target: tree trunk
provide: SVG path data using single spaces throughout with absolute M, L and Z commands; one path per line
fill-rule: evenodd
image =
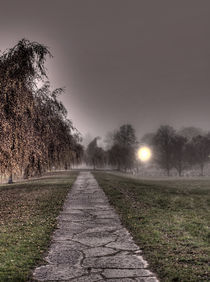
M 180 164 L 178 168 L 178 173 L 180 178 L 182 175 L 182 165 Z
M 8 180 L 8 184 L 12 184 L 13 182 L 13 178 L 12 173 L 11 173 Z
M 138 162 L 136 167 L 137 175 L 139 172 L 139 164 Z
M 204 176 L 204 172 L 203 174 L 204 170 L 204 164 L 201 164 L 200 168 L 201 166 L 201 176 Z
M 29 165 L 27 165 L 27 166 L 24 170 L 23 178 L 26 179 L 30 178 L 29 177 Z

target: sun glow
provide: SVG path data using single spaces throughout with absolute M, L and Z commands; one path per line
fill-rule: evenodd
M 141 147 L 138 151 L 138 158 L 143 162 L 144 162 L 148 161 L 151 157 L 152 153 L 151 154 L 151 149 L 149 147 L 143 146 L 145 147 Z

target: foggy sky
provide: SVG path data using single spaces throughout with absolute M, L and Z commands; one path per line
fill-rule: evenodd
M 74 124 L 84 136 L 89 132 L 92 137 L 101 136 L 125 123 L 130 123 L 134 126 L 139 137 L 146 133 L 156 130 L 160 124 L 170 124 L 176 128 L 193 125 L 210 130 L 210 0 L 183 0 L 177 1 L 159 0 L 62 0 L 10 1 L 0 1 L 0 50 L 14 46 L 20 39 L 25 38 L 48 45 L 54 57 L 47 62 L 49 77 L 53 87 L 66 87 L 66 93 L 62 99 Z

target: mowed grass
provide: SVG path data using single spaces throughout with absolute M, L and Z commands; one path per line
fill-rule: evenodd
M 152 270 L 156 272 L 161 281 L 210 281 L 210 269 L 209 265 L 210 253 L 210 231 L 209 227 L 210 221 L 210 180 L 193 180 L 153 181 L 144 181 L 127 178 L 114 175 L 108 173 L 96 172 L 94 174 L 100 185 L 108 196 L 110 203 L 114 205 L 124 224 L 130 231 L 136 242 L 143 251 L 143 255 L 148 261 Z
M 41 260 L 45 251 L 46 251 L 50 241 L 50 237 L 56 225 L 56 218 L 62 207 L 63 203 L 72 184 L 76 178 L 77 172 L 59 172 L 40 179 L 26 182 L 0 186 L 0 281 L 27 281 L 31 279 L 32 275 L 32 270 Z

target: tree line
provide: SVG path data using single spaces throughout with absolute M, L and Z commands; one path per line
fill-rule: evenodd
M 85 159 L 87 164 L 94 165 L 94 168 L 99 167 L 110 166 L 115 169 L 123 171 L 138 169 L 139 165 L 139 161 L 137 158 L 137 152 L 140 146 L 144 144 L 150 147 L 152 151 L 152 162 L 156 164 L 165 171 L 169 177 L 171 170 L 175 169 L 178 175 L 182 176 L 184 170 L 195 166 L 200 168 L 200 175 L 204 175 L 204 170 L 205 164 L 209 162 L 210 156 L 210 133 L 204 133 L 201 129 L 193 127 L 187 127 L 177 131 L 171 126 L 165 125 L 160 126 L 156 132 L 147 134 L 138 142 L 135 131 L 132 125 L 128 124 L 120 126 L 119 130 L 114 131 L 109 137 L 109 148 L 105 150 L 97 145 L 98 137 L 91 141 L 85 152 Z
M 151 144 L 153 148 L 154 152 L 154 156 L 156 161 L 162 168 L 166 170 L 168 176 L 173 168 L 177 170 L 178 175 L 181 176 L 184 169 L 195 166 L 195 165 L 200 167 L 200 175 L 203 176 L 204 172 L 204 167 L 207 162 L 209 162 L 210 152 L 210 133 L 204 133 L 200 130 L 192 127 L 181 131 L 176 132 L 173 127 L 167 125 L 165 126 L 161 126 L 151 140 Z M 191 135 L 189 134 L 191 131 Z
M 119 129 L 109 134 L 109 137 L 107 141 L 109 149 L 105 150 L 98 146 L 97 142 L 99 139 L 99 137 L 94 138 L 88 145 L 84 155 L 86 163 L 89 165 L 93 165 L 94 169 L 97 167 L 103 167 L 109 165 L 116 169 L 121 170 L 127 171 L 128 169 L 132 169 L 136 164 L 136 152 L 138 143 L 135 131 L 132 125 L 128 124 L 123 124 Z
M 54 168 L 68 168 L 72 163 L 79 162 L 83 152 L 83 148 L 80 143 L 80 135 L 72 123 L 67 117 L 67 111 L 61 102 L 58 97 L 64 91 L 61 88 L 51 91 L 50 84 L 48 80 L 45 64 L 47 57 L 52 57 L 48 47 L 38 43 L 22 39 L 12 48 L 0 55 L 0 145 L 0 171 L 1 175 L 9 175 L 9 182 L 12 182 L 12 176 L 15 174 L 26 178 L 30 176 L 39 175 L 45 171 Z M 42 88 L 37 87 L 42 81 Z

